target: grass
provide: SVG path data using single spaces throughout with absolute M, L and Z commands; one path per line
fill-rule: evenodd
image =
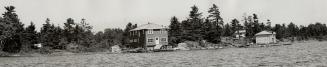
M 137 66 L 142 67 L 146 66 L 153 67 L 171 67 L 175 66 L 180 67 L 191 67 L 189 66 L 198 67 L 206 67 L 210 66 L 214 67 L 225 66 L 229 67 L 232 66 L 241 67 L 239 66 L 252 67 L 269 67 L 276 66 L 293 67 L 297 67 L 301 66 L 304 67 L 327 66 L 327 42 L 323 42 L 311 41 L 313 42 L 293 43 L 292 45 L 278 46 L 265 47 L 255 48 L 231 48 L 212 50 L 199 50 L 183 51 L 165 52 L 143 53 L 128 53 L 114 54 L 110 54 L 103 52 L 83 54 L 71 54 L 56 56 L 45 56 L 23 57 L 0 57 L 0 67 L 12 66 L 16 66 L 23 67 L 23 66 L 30 67 L 54 67 L 52 66 L 59 67 L 85 67 L 83 66 L 90 67 L 100 67 L 98 66 L 112 67 L 116 66 L 120 67 Z

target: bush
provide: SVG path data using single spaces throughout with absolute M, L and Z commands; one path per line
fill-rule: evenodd
M 53 53 L 53 51 L 51 47 L 41 47 L 43 48 L 39 49 L 39 52 L 42 54 L 49 54 Z

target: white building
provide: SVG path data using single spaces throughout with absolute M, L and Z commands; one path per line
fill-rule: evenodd
M 239 31 L 235 31 L 235 33 L 234 33 L 236 38 L 240 38 L 245 37 L 246 31 L 247 30 L 237 30 Z
M 276 40 L 276 33 L 273 32 L 263 31 L 261 32 L 260 32 L 256 34 L 255 35 L 256 39 L 256 43 L 259 44 L 264 44 L 277 43 Z

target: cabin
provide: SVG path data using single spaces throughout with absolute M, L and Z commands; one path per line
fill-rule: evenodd
M 263 31 L 262 32 L 258 32 L 260 33 L 255 34 L 255 38 L 256 44 L 266 44 L 277 43 L 276 37 L 276 33 L 275 32 Z
M 160 25 L 152 23 L 147 23 L 149 24 L 145 24 L 138 27 L 129 31 L 130 35 L 129 33 L 129 47 L 132 48 L 140 48 L 138 47 L 144 48 L 148 50 L 153 50 L 155 46 L 159 46 L 168 45 L 168 28 L 162 25 Z

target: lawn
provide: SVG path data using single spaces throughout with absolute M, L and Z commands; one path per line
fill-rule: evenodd
M 99 53 L 77 54 L 70 54 L 59 56 L 44 56 L 22 57 L 0 57 L 0 67 L 9 67 L 13 66 L 24 67 L 222 67 L 235 67 L 256 67 L 260 66 L 267 67 L 275 66 L 292 67 L 296 66 L 297 67 L 327 67 L 327 42 L 320 42 L 312 41 L 314 42 L 296 43 L 292 44 L 294 45 L 277 46 L 254 48 L 229 48 L 213 50 L 197 50 L 183 51 L 165 52 L 143 53 L 123 53 L 119 54 Z

